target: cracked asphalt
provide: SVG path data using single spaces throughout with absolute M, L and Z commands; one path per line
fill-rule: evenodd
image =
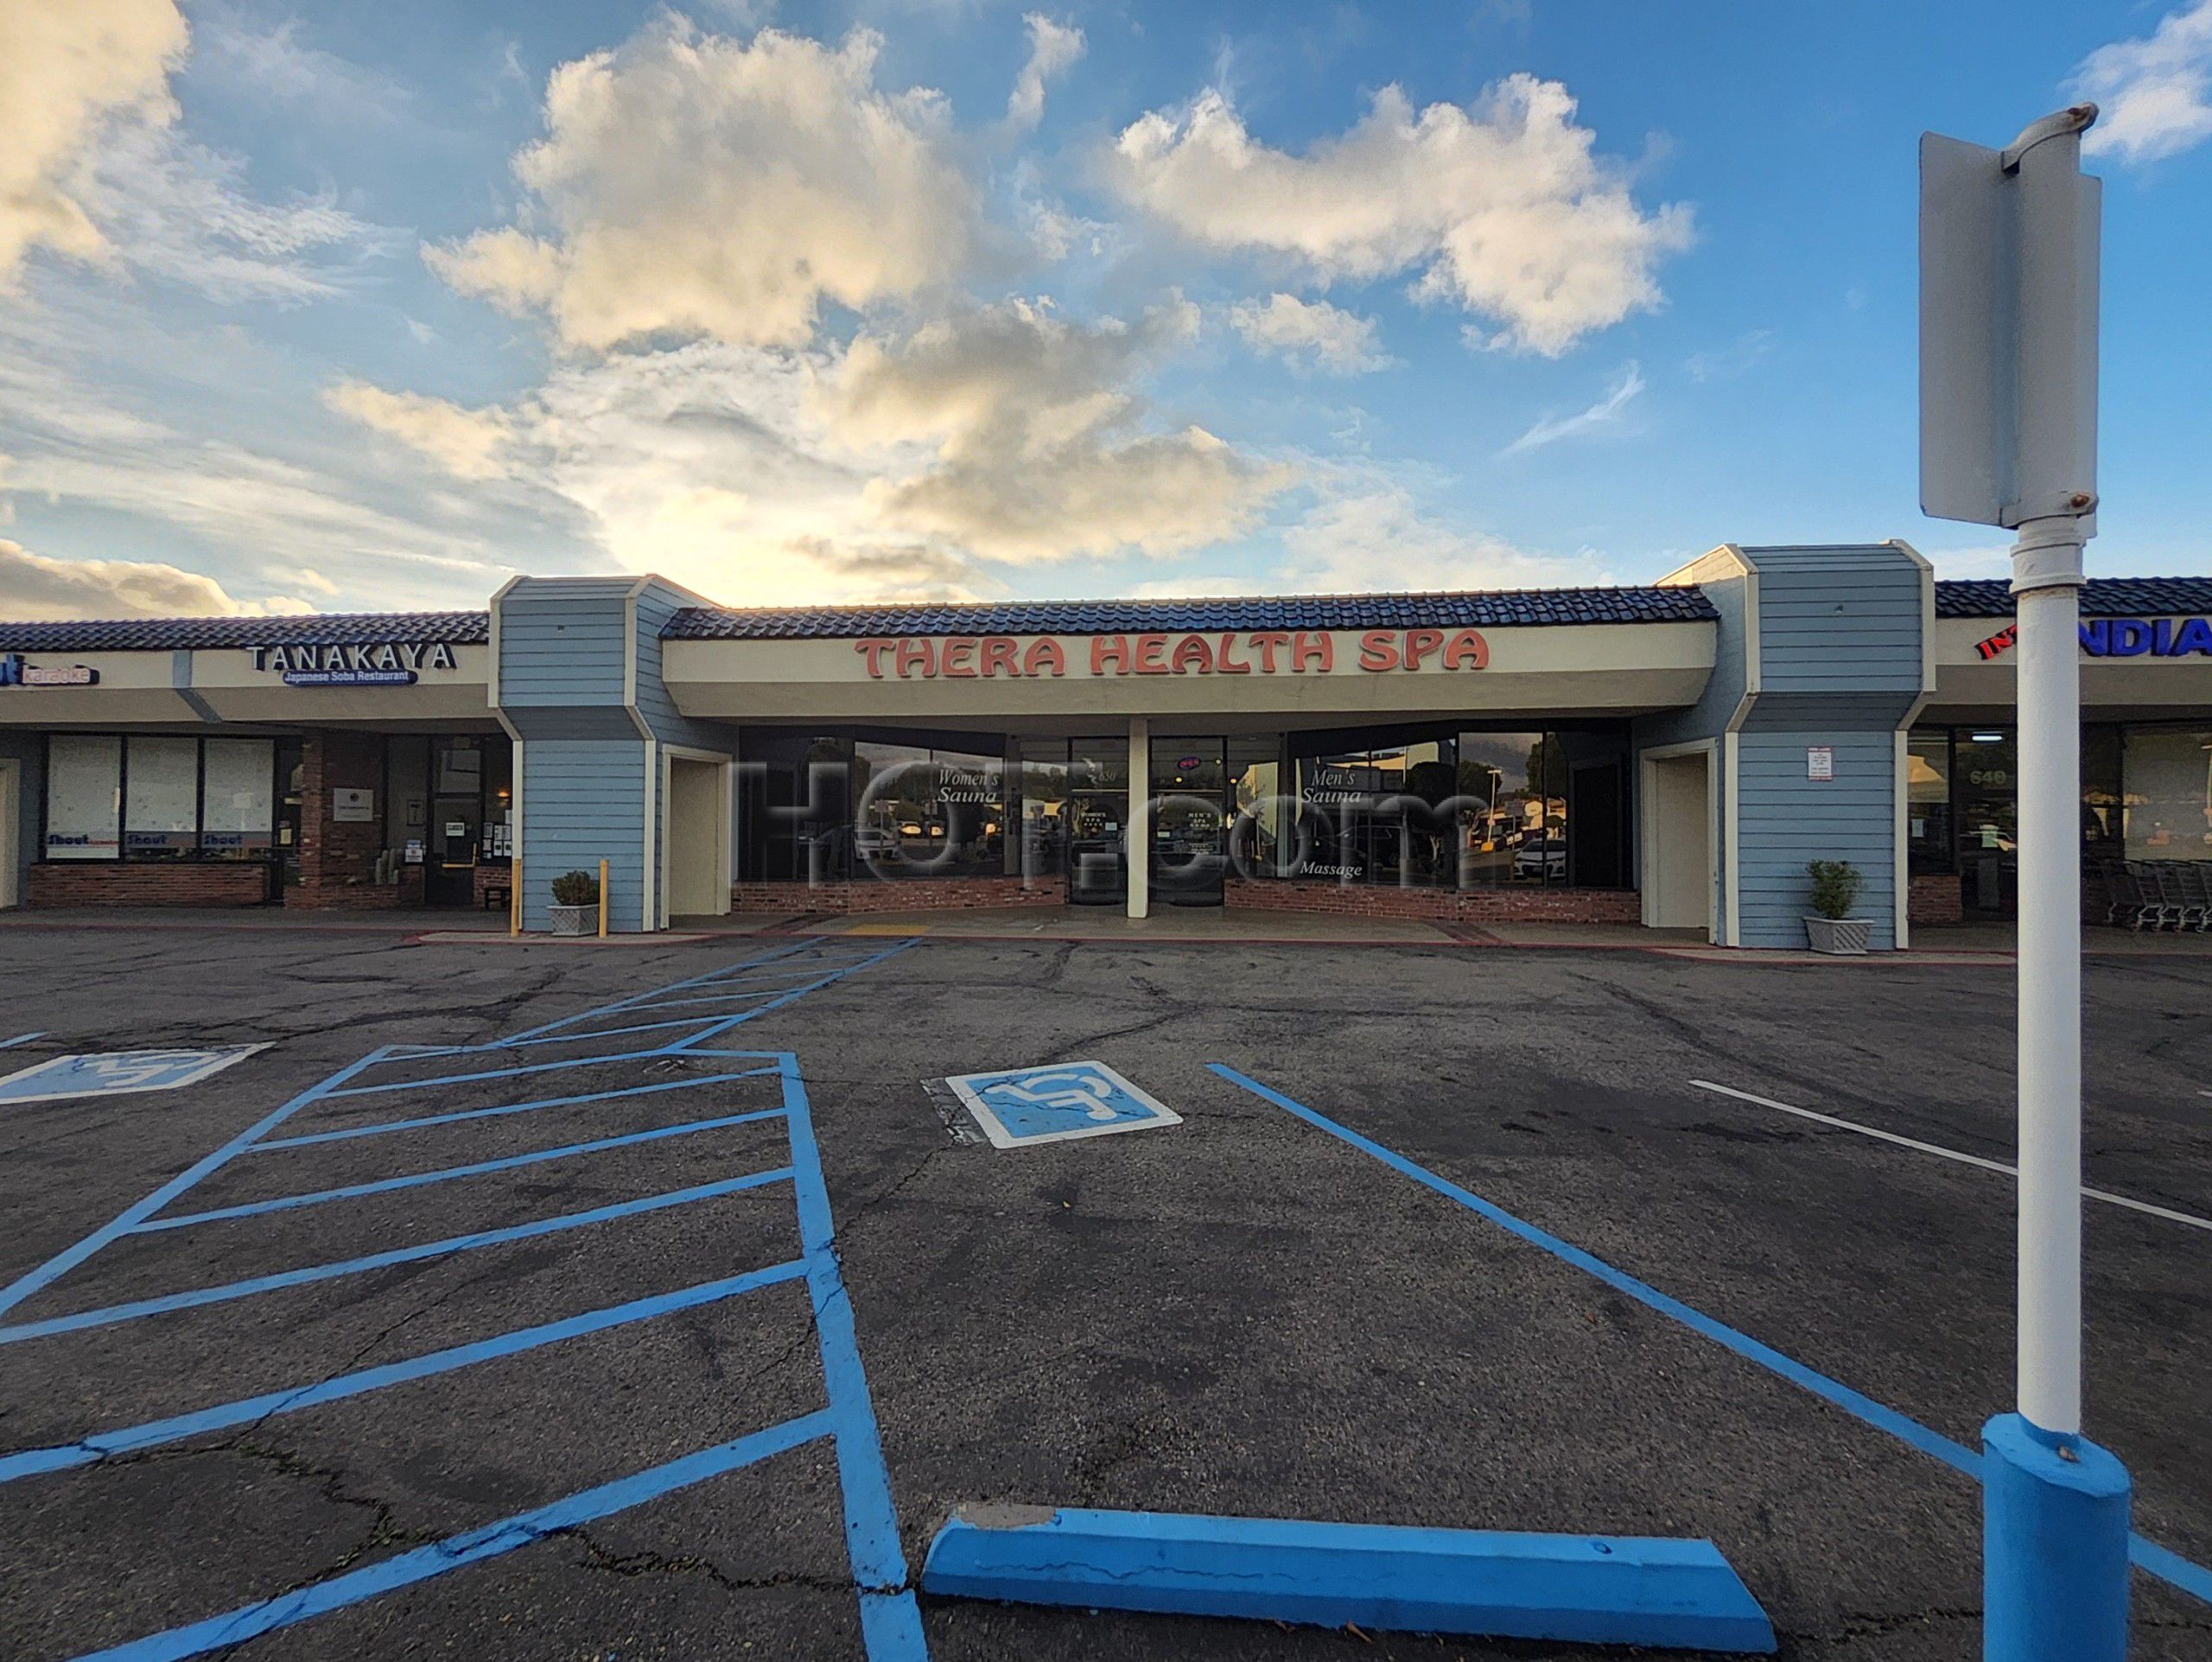
M 2010 1157 L 2011 976 L 2003 967 L 1732 965 L 1629 952 L 993 943 L 930 940 L 736 1028 L 723 1044 L 795 1053 L 807 1084 L 908 1560 L 963 1500 L 1207 1511 L 1458 1526 L 1710 1536 L 1768 1608 L 1789 1658 L 1950 1659 L 1979 1652 L 1978 1496 L 1944 1467 L 1210 1073 L 1232 1066 L 1696 1308 L 1967 1445 L 2010 1396 L 2011 1201 L 2005 1178 L 1696 1088 L 1702 1079 L 1995 1160 Z M 813 1409 L 823 1389 L 804 1288 L 791 1284 L 0 1487 L 0 1656 L 67 1659 L 322 1579 Z M 269 1041 L 273 1048 L 187 1091 L 0 1109 L 0 1283 L 69 1245 L 287 1098 L 378 1044 L 478 1043 L 737 961 L 761 941 L 598 951 L 232 929 L 125 933 L 26 932 L 1 1036 L 43 1027 L 0 1071 L 68 1050 Z M 35 1447 L 424 1353 L 791 1257 L 788 1195 L 744 1192 L 590 1227 L 0 1347 L 0 1450 Z M 861 1657 L 829 1445 L 818 1442 L 225 1652 L 247 1659 Z M 5 1319 L 34 1320 L 626 1200 L 760 1169 L 779 1135 L 744 1124 L 452 1182 L 133 1237 L 78 1268 Z M 2197 1563 L 2212 1563 L 2212 1232 L 2094 1202 L 2087 1216 L 2089 1429 L 2134 1471 L 2138 1529 Z M 2200 1217 L 2212 1213 L 2212 962 L 2160 958 L 2088 965 L 2088 1181 Z M 1598 1651 L 924 1602 L 925 1631 L 938 1659 L 1584 1659 Z M 742 1080 L 239 1157 L 190 1192 L 187 1211 L 352 1183 L 765 1105 L 768 1083 Z M 1002 1153 L 950 1140 L 921 1086 L 944 1075 L 1085 1057 L 1108 1061 L 1185 1116 L 1182 1126 Z M 2212 1655 L 2212 1608 L 2138 1574 L 2133 1659 Z M 314 1104 L 287 1133 L 516 1100 L 510 1079 Z M 603 1065 L 575 1090 L 623 1089 L 710 1063 Z

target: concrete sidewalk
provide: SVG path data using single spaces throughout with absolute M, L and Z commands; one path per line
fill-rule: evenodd
M 237 907 L 102 907 L 17 908 L 0 912 L 0 929 L 175 931 L 201 930 L 282 933 L 332 933 L 416 935 L 430 932 L 505 935 L 509 926 L 506 912 L 486 913 L 463 908 L 418 908 L 355 911 L 266 906 Z

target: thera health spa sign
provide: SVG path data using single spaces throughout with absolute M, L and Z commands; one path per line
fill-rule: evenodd
M 280 673 L 285 685 L 295 686 L 368 686 L 414 685 L 423 669 L 453 670 L 457 665 L 451 646 L 446 643 L 383 642 L 346 646 L 257 646 L 246 648 L 255 671 Z
M 1094 677 L 1330 673 L 1336 666 L 1337 639 L 1326 631 L 1111 634 L 1079 638 L 1070 643 L 1051 636 L 1021 641 L 1012 636 L 869 638 L 853 642 L 872 679 L 910 679 Z M 1414 629 L 1364 631 L 1357 640 L 1355 667 L 1370 672 L 1418 669 L 1483 670 L 1490 662 L 1486 643 L 1477 630 Z

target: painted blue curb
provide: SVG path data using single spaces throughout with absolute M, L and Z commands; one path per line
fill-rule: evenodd
M 2124 1662 L 2127 1652 L 2131 1481 L 2122 1463 L 2109 1452 L 2080 1437 L 2051 1435 L 2015 1413 L 1993 1417 L 1984 1427 L 1984 1662 Z
M 926 1594 L 1014 1602 L 1205 1616 L 1254 1618 L 1296 1624 L 1764 1654 L 1777 1649 L 1770 1622 L 1716 1546 L 1704 1540 L 1499 1532 L 1028 1506 L 973 1506 L 958 1510 L 931 1544 L 919 1585 Z

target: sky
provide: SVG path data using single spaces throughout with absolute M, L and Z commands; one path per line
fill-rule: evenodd
M 511 576 L 656 571 L 727 604 L 1501 588 L 1649 581 L 1717 544 L 1905 538 L 1955 576 L 2004 574 L 2003 533 L 1922 517 L 1916 485 L 1916 143 L 1926 129 L 1999 146 L 2034 118 L 2086 95 L 2104 110 L 2085 148 L 2105 192 L 2101 500 L 2092 575 L 2212 573 L 2203 524 L 2212 483 L 2212 0 L 1659 6 L 1603 3 L 997 4 L 995 0 L 705 0 L 685 10 L 598 0 L 390 0 L 375 6 L 241 0 L 20 0 L 0 11 L 0 617 L 474 608 Z

